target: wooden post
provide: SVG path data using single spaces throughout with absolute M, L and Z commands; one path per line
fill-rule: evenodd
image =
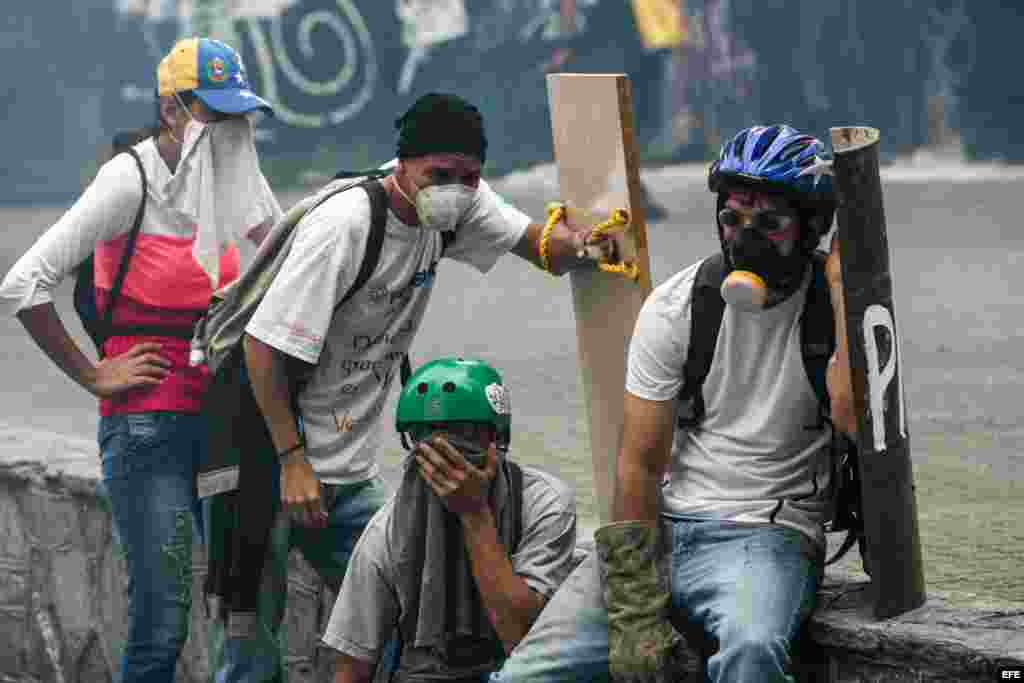
M 889 618 L 923 605 L 926 598 L 902 377 L 903 373 L 893 301 L 891 272 L 878 159 L 879 130 L 865 127 L 831 128 L 838 207 L 837 214 L 854 396 L 857 413 L 866 543 L 876 618 Z
M 612 209 L 628 209 L 632 220 L 629 230 L 614 236 L 621 257 L 639 268 L 639 276 L 635 280 L 593 268 L 578 269 L 570 275 L 576 321 L 580 372 L 587 408 L 595 492 L 602 521 L 609 521 L 614 490 L 616 456 L 623 420 L 623 406 L 627 349 L 640 308 L 651 288 L 644 210 L 640 189 L 638 154 L 634 137 L 629 82 L 624 74 L 551 74 L 547 78 L 555 156 L 558 165 L 559 197 L 568 204 L 570 221 L 576 225 L 592 225 L 608 218 Z

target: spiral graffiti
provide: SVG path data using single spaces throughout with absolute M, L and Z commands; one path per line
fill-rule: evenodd
M 336 0 L 337 13 L 326 10 L 313 10 L 302 16 L 297 27 L 297 47 L 303 59 L 311 60 L 316 56 L 311 37 L 314 31 L 322 26 L 330 30 L 341 44 L 343 57 L 337 73 L 328 80 L 318 81 L 308 78 L 292 60 L 289 54 L 280 15 L 270 18 L 269 36 L 264 33 L 258 18 L 245 18 L 245 25 L 251 37 L 257 64 L 261 74 L 262 96 L 272 103 L 277 118 L 284 123 L 297 127 L 316 128 L 339 124 L 355 116 L 370 100 L 378 82 L 378 65 L 371 35 L 362 16 L 351 0 Z M 315 97 L 332 97 L 340 95 L 355 84 L 355 93 L 338 107 L 319 113 L 303 113 L 289 107 L 281 98 L 278 83 L 278 67 L 289 85 L 303 94 Z

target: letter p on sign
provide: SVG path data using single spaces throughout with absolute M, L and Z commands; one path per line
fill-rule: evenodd
M 885 451 L 887 446 L 886 415 L 890 410 L 898 410 L 898 415 L 895 421 L 900 436 L 907 437 L 906 414 L 903 395 L 902 380 L 896 373 L 900 364 L 899 341 L 891 312 L 882 305 L 874 304 L 866 308 L 863 319 L 863 331 L 867 364 L 869 403 L 875 449 L 880 452 Z M 896 380 L 894 405 L 886 401 L 888 389 Z M 883 348 L 878 342 L 876 336 L 880 331 L 888 341 L 885 357 L 883 357 Z

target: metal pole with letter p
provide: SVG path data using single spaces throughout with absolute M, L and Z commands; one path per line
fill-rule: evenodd
M 853 388 L 857 417 L 867 562 L 871 570 L 875 617 L 890 618 L 922 605 L 926 598 L 902 377 L 903 368 L 894 310 L 891 272 L 878 157 L 879 130 L 866 127 L 843 127 L 830 129 L 834 156 L 833 168 L 838 196 L 837 220 Z

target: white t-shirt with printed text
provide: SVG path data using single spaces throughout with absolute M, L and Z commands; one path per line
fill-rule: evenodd
M 335 308 L 354 283 L 365 253 L 370 224 L 370 204 L 366 192 L 357 188 L 335 195 L 300 220 L 291 251 L 245 331 L 278 350 L 317 366 L 298 399 L 307 442 L 307 456 L 320 482 L 333 484 L 353 483 L 371 478 L 377 471 L 375 453 L 380 437 L 378 424 L 390 384 L 421 323 L 434 283 L 442 253 L 441 232 L 403 224 L 389 209 L 379 263 L 368 280 L 335 314 Z M 457 227 L 456 237 L 444 255 L 467 264 L 485 273 L 522 239 L 530 220 L 526 215 L 506 203 L 482 180 L 472 205 Z

